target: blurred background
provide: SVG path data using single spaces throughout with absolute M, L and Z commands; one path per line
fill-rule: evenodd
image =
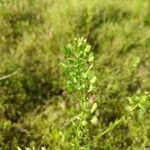
M 90 128 L 91 132 L 91 136 L 107 126 L 112 121 L 126 113 L 127 97 L 132 96 L 142 91 L 150 91 L 150 0 L 0 0 L 0 77 L 16 72 L 12 77 L 0 81 L 0 149 L 9 150 L 15 150 L 18 145 L 22 147 L 28 146 L 30 147 L 35 146 L 36 150 L 45 145 L 49 150 L 63 149 L 63 143 L 59 139 L 59 133 L 58 129 L 64 124 L 71 114 L 67 100 L 67 94 L 65 90 L 65 78 L 60 65 L 63 61 L 63 48 L 75 37 L 84 37 L 92 47 L 95 56 L 94 67 L 97 77 L 97 90 L 91 98 L 98 102 L 97 116 L 99 120 L 96 126 Z M 150 119 L 149 110 L 143 114 L 138 112 L 128 121 L 126 121 L 93 145 L 93 149 L 100 150 L 150 150 Z

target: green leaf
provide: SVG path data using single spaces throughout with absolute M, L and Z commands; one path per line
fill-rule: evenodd
M 83 38 L 79 39 L 78 43 L 78 47 L 80 47 L 82 44 L 83 39 L 81 39 Z
M 71 55 L 71 45 L 69 43 L 68 46 L 63 49 L 65 50 L 63 50 L 65 55 L 67 56 Z
M 77 58 L 80 58 L 82 56 L 83 52 L 81 50 L 78 54 L 77 52 L 77 56 L 76 54 Z
M 90 62 L 92 62 L 94 59 L 93 53 L 90 53 L 88 60 Z
M 87 53 L 90 52 L 91 46 L 89 45 L 87 45 L 84 51 Z
M 82 121 L 82 126 L 86 126 L 87 125 L 87 121 L 83 120 L 85 121 Z
M 138 105 L 139 107 L 140 108 L 144 110 L 145 109 L 144 105 L 140 104 Z
M 95 75 L 90 81 L 91 84 L 92 82 L 92 84 L 96 82 L 97 78 Z
M 82 76 L 85 80 L 87 77 L 87 72 L 85 73 L 83 73 Z
M 91 113 L 95 112 L 97 108 L 97 103 L 94 103 L 93 106 L 92 104 Z
M 67 81 L 67 88 L 69 92 L 72 92 L 73 88 L 72 83 L 71 81 Z
M 88 92 L 89 92 L 93 91 L 95 87 L 92 85 L 90 85 Z
M 91 123 L 94 125 L 96 125 L 98 123 L 98 119 L 96 115 L 92 117 L 94 118 L 91 119 Z
M 64 68 L 65 68 L 69 67 L 64 63 L 59 64 Z
M 73 77 L 73 82 L 76 83 L 77 83 L 77 81 L 76 77 Z

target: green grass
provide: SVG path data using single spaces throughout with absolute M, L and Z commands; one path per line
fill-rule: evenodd
M 39 150 L 43 145 L 48 149 L 67 149 L 68 144 L 65 139 L 72 139 L 76 134 L 72 132 L 72 128 L 62 129 L 64 125 L 68 125 L 71 119 L 74 119 L 77 110 L 74 110 L 71 99 L 65 88 L 66 78 L 60 64 L 64 62 L 63 51 L 64 47 L 75 38 L 82 37 L 86 38 L 89 45 L 91 45 L 91 50 L 95 58 L 93 64 L 93 70 L 97 78 L 96 85 L 96 91 L 89 95 L 89 100 L 90 106 L 96 102 L 97 106 L 94 116 L 96 115 L 96 123 L 88 125 L 89 143 L 94 139 L 97 134 L 107 130 L 111 122 L 115 123 L 115 120 L 127 115 L 130 111 L 129 110 L 130 103 L 128 97 L 133 100 L 143 102 L 144 96 L 144 91 L 150 91 L 150 31 L 150 5 L 149 0 L 92 0 L 69 0 L 20 0 L 1 0 L 0 4 L 0 98 L 0 148 L 5 149 L 17 149 L 17 146 L 24 147 L 34 147 Z M 147 104 L 145 112 L 138 108 L 112 130 L 93 142 L 91 149 L 96 150 L 102 149 L 107 150 L 111 149 L 120 150 L 134 150 L 138 149 L 145 150 L 149 150 L 150 146 L 150 125 L 149 104 Z M 1 80 L 10 75 L 12 76 L 4 80 Z M 149 100 L 148 93 L 145 100 Z M 14 71 L 18 73 L 13 76 Z M 62 130 L 67 132 L 59 132 Z

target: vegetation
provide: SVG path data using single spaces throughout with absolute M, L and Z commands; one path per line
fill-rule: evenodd
M 63 65 L 65 74 L 69 77 L 67 84 L 68 91 L 72 92 L 71 93 L 71 97 L 75 104 L 73 107 L 73 109 L 77 110 L 78 114 L 78 122 L 74 121 L 73 122 L 73 129 L 71 130 L 75 130 L 70 134 L 73 135 L 74 133 L 73 142 L 69 142 L 70 144 L 67 149 L 85 149 L 85 150 L 89 149 L 89 147 L 85 145 L 87 144 L 90 136 L 89 133 L 88 129 L 89 109 L 89 100 L 88 96 L 94 89 L 94 84 L 96 80 L 96 77 L 92 71 L 93 63 L 93 57 L 94 59 L 93 53 L 90 52 L 90 47 L 83 38 L 79 38 L 81 39 L 75 39 L 74 43 L 71 46 L 69 43 L 68 47 L 66 47 L 65 51 L 66 57 L 66 61 Z M 94 103 L 90 113 L 94 112 L 98 104 Z M 95 115 L 94 117 L 91 121 L 94 123 L 96 118 Z M 79 111 L 78 109 L 76 105 L 79 105 Z
M 104 0 L 54 0 L 0 0 L 0 101 L 0 149 L 8 150 L 25 149 L 45 149 L 76 150 L 80 149 L 93 150 L 114 150 L 137 150 L 150 150 L 150 93 L 150 76 L 149 72 L 150 68 L 150 28 L 150 4 L 149 0 Z M 66 77 L 67 79 L 67 89 L 66 86 Z M 73 40 L 75 36 L 77 39 Z M 67 47 L 67 43 L 70 43 Z

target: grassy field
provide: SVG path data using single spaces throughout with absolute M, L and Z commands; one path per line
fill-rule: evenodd
M 74 38 L 78 38 L 82 37 L 87 39 L 87 43 L 91 46 L 91 50 L 94 56 L 93 69 L 97 78 L 94 91 L 88 95 L 88 102 L 91 107 L 95 102 L 97 105 L 94 111 L 96 118 L 93 123 L 89 123 L 86 127 L 88 131 L 87 139 L 81 144 L 90 144 L 87 150 L 150 150 L 150 98 L 149 94 L 150 90 L 150 0 L 0 0 L 0 150 L 16 150 L 19 145 L 23 150 L 26 147 L 35 147 L 35 150 L 40 150 L 42 146 L 49 150 L 78 150 L 82 148 L 70 148 L 74 144 L 73 140 L 76 134 L 69 122 L 76 117 L 79 104 L 72 101 L 72 94 L 67 93 L 66 86 L 67 78 L 64 73 L 61 64 L 65 62 L 64 49 L 68 43 L 72 43 Z M 127 116 L 124 120 L 107 133 L 99 138 L 95 138 L 102 132 L 109 128 L 110 123 L 114 123 L 123 116 Z M 130 113 L 130 106 L 133 105 L 132 100 L 141 104 L 144 100 L 149 101 L 143 110 L 141 105 Z

